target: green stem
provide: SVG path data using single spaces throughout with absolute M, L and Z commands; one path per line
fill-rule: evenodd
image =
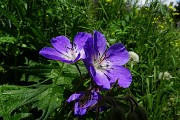
M 80 77 L 80 81 L 82 81 L 82 75 L 79 67 L 76 62 L 75 65 L 79 73 Z
M 134 102 L 137 107 L 138 105 L 138 104 L 134 98 L 130 96 L 129 95 L 129 99 L 130 99 Z
M 97 107 L 96 113 L 97 111 L 96 116 L 95 120 L 99 120 L 100 107 L 98 102 Z
M 131 111 L 132 113 L 134 111 L 133 106 L 132 100 L 130 99 L 129 99 Z

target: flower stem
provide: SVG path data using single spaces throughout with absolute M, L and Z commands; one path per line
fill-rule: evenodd
M 129 99 L 131 111 L 132 113 L 134 111 L 133 102 L 132 104 L 132 99 Z
M 96 110 L 96 116 L 95 120 L 99 120 L 100 107 L 98 102 Z
M 129 95 L 129 99 L 131 99 L 134 103 L 137 107 L 138 105 L 138 104 L 134 98 L 130 96 Z
M 78 71 L 80 76 L 80 80 L 82 81 L 82 75 L 79 67 L 77 63 L 75 63 L 75 65 Z

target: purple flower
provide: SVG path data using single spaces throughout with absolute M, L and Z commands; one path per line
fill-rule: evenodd
M 129 87 L 132 81 L 132 77 L 130 71 L 126 68 L 121 65 L 123 65 L 127 63 L 129 59 L 129 55 L 127 50 L 126 50 L 125 46 L 119 43 L 113 45 L 106 50 L 106 40 L 103 34 L 97 31 L 94 31 L 94 36 L 87 40 L 84 47 L 86 57 L 83 61 L 95 83 L 105 89 L 110 89 L 111 85 L 115 83 L 118 79 L 118 82 L 119 86 L 125 88 Z
M 70 63 L 74 63 L 80 59 L 84 58 L 85 56 L 84 50 L 83 48 L 85 43 L 90 36 L 91 38 L 91 34 L 83 32 L 79 32 L 74 38 L 74 40 L 72 44 L 71 44 L 69 39 L 67 37 L 63 36 L 59 36 L 51 40 L 51 43 L 54 48 L 50 47 L 45 47 L 40 50 L 39 54 L 49 59 L 62 61 L 63 62 Z
M 92 90 L 87 93 L 83 92 L 75 93 L 70 96 L 67 101 L 68 102 L 70 103 L 72 101 L 76 101 L 74 107 L 74 115 L 77 116 L 82 116 L 86 114 L 87 110 L 91 107 L 95 106 L 96 105 L 98 101 L 101 97 L 99 93 L 94 91 L 95 90 Z

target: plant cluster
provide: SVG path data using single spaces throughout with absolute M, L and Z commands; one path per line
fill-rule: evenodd
M 74 40 L 72 44 L 70 42 L 68 38 L 64 36 L 59 36 L 51 40 L 51 44 L 52 44 L 54 48 L 48 47 L 43 48 L 40 52 L 40 54 L 47 58 L 54 60 L 58 60 L 67 63 L 75 63 L 80 75 L 81 75 L 81 72 L 78 66 L 75 62 L 82 59 L 90 75 L 92 79 L 89 83 L 91 83 L 86 91 L 80 92 L 75 93 L 70 96 L 67 101 L 69 102 L 72 101 L 76 101 L 74 109 L 74 114 L 80 116 L 85 114 L 88 108 L 93 108 L 98 110 L 96 111 L 100 111 L 101 107 L 99 103 L 101 103 L 101 105 L 103 100 L 109 98 L 100 95 L 100 91 L 104 89 L 109 90 L 117 83 L 120 87 L 125 88 L 129 87 L 131 83 L 132 79 L 131 73 L 130 73 L 128 69 L 124 68 L 125 67 L 121 66 L 128 62 L 129 58 L 129 56 L 128 52 L 124 46 L 125 45 L 123 45 L 119 43 L 112 45 L 107 51 L 106 48 L 106 40 L 103 34 L 97 31 L 94 31 L 93 37 L 91 34 L 82 32 L 78 33 L 74 38 Z M 80 79 L 81 78 L 80 82 L 84 81 L 81 76 Z M 109 108 L 107 107 L 109 106 L 104 105 L 101 106 Z M 115 101 L 113 101 L 114 103 L 115 105 Z

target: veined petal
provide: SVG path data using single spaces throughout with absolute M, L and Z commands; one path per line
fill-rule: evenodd
M 85 107 L 80 107 L 79 103 L 77 101 L 74 106 L 74 115 L 77 116 L 84 116 L 82 115 L 86 114 L 87 108 Z
M 63 60 L 65 59 L 59 56 L 61 56 L 61 52 L 60 54 L 56 49 L 49 47 L 45 47 L 41 49 L 39 53 L 41 55 L 49 59 L 56 60 Z
M 93 36 L 89 33 L 81 32 L 80 32 L 74 37 L 73 48 L 77 50 L 77 53 L 78 51 L 81 55 L 81 58 L 84 59 L 85 58 L 85 54 L 84 49 L 83 49 L 85 44 L 88 39 L 89 38 Z
M 93 45 L 96 57 L 96 59 L 101 58 L 104 53 L 106 49 L 106 40 L 105 36 L 101 33 L 97 31 L 94 31 L 94 39 L 93 43 L 94 41 L 94 45 Z
M 62 53 L 67 53 L 69 50 L 70 48 L 71 50 L 72 46 L 69 39 L 67 37 L 63 36 L 59 36 L 55 38 L 52 38 L 51 43 L 54 48 L 58 51 Z
M 85 93 L 81 92 L 83 93 L 75 93 L 70 96 L 67 101 L 68 102 L 75 101 L 73 100 L 77 100 Z
M 73 47 L 77 47 L 78 50 L 84 49 L 83 48 L 85 44 L 85 43 L 89 37 L 93 37 L 92 36 L 90 33 L 80 32 L 78 33 L 77 34 L 74 38 L 73 44 L 74 42 L 75 46 Z
M 91 63 L 92 63 L 92 62 L 94 59 L 94 55 L 93 42 L 93 38 L 92 37 L 88 39 L 85 44 L 84 47 L 85 54 L 85 58 L 84 62 Z
M 119 65 L 123 65 L 127 63 L 129 59 L 129 55 L 128 52 L 123 44 L 119 43 L 113 45 L 107 50 L 106 55 L 106 59 L 110 61 L 111 62 L 113 63 L 111 64 Z
M 113 68 L 113 70 L 106 74 L 111 78 L 110 83 L 112 84 L 116 82 L 117 79 L 118 81 L 118 83 L 120 87 L 127 88 L 129 87 L 132 81 L 132 76 L 129 70 L 126 68 L 122 66 L 112 66 Z
M 89 96 L 91 97 L 89 99 L 83 107 L 87 107 L 87 108 L 96 104 L 100 98 L 100 95 L 96 92 L 94 91 L 96 90 L 91 90 L 91 92 Z
M 90 66 L 90 72 L 93 78 L 93 79 L 98 86 L 100 86 L 105 89 L 110 89 L 110 84 L 108 76 L 103 72 L 100 70 L 94 70 L 96 69 L 92 66 Z
M 94 105 L 99 101 L 95 100 L 88 100 L 84 106 L 82 107 L 87 108 L 91 106 Z
M 79 52 L 75 49 L 73 49 L 69 39 L 67 37 L 63 36 L 59 36 L 57 37 L 52 39 L 51 42 L 51 43 L 56 50 L 57 50 L 60 54 L 61 52 L 60 57 L 64 59 L 65 60 L 60 60 L 63 62 L 69 63 L 73 63 L 80 59 L 81 55 L 80 52 Z
M 91 90 L 91 95 L 93 100 L 97 100 L 102 98 L 101 97 L 99 93 L 97 92 L 95 92 L 95 90 Z M 97 91 L 98 90 L 96 90 L 96 91 Z
M 80 53 L 75 59 L 76 60 L 69 60 L 65 58 L 68 57 L 63 54 L 59 52 L 55 49 L 50 47 L 45 47 L 41 49 L 39 53 L 41 55 L 45 57 L 46 58 L 53 60 L 57 60 L 67 63 L 73 63 L 77 61 L 80 57 Z

